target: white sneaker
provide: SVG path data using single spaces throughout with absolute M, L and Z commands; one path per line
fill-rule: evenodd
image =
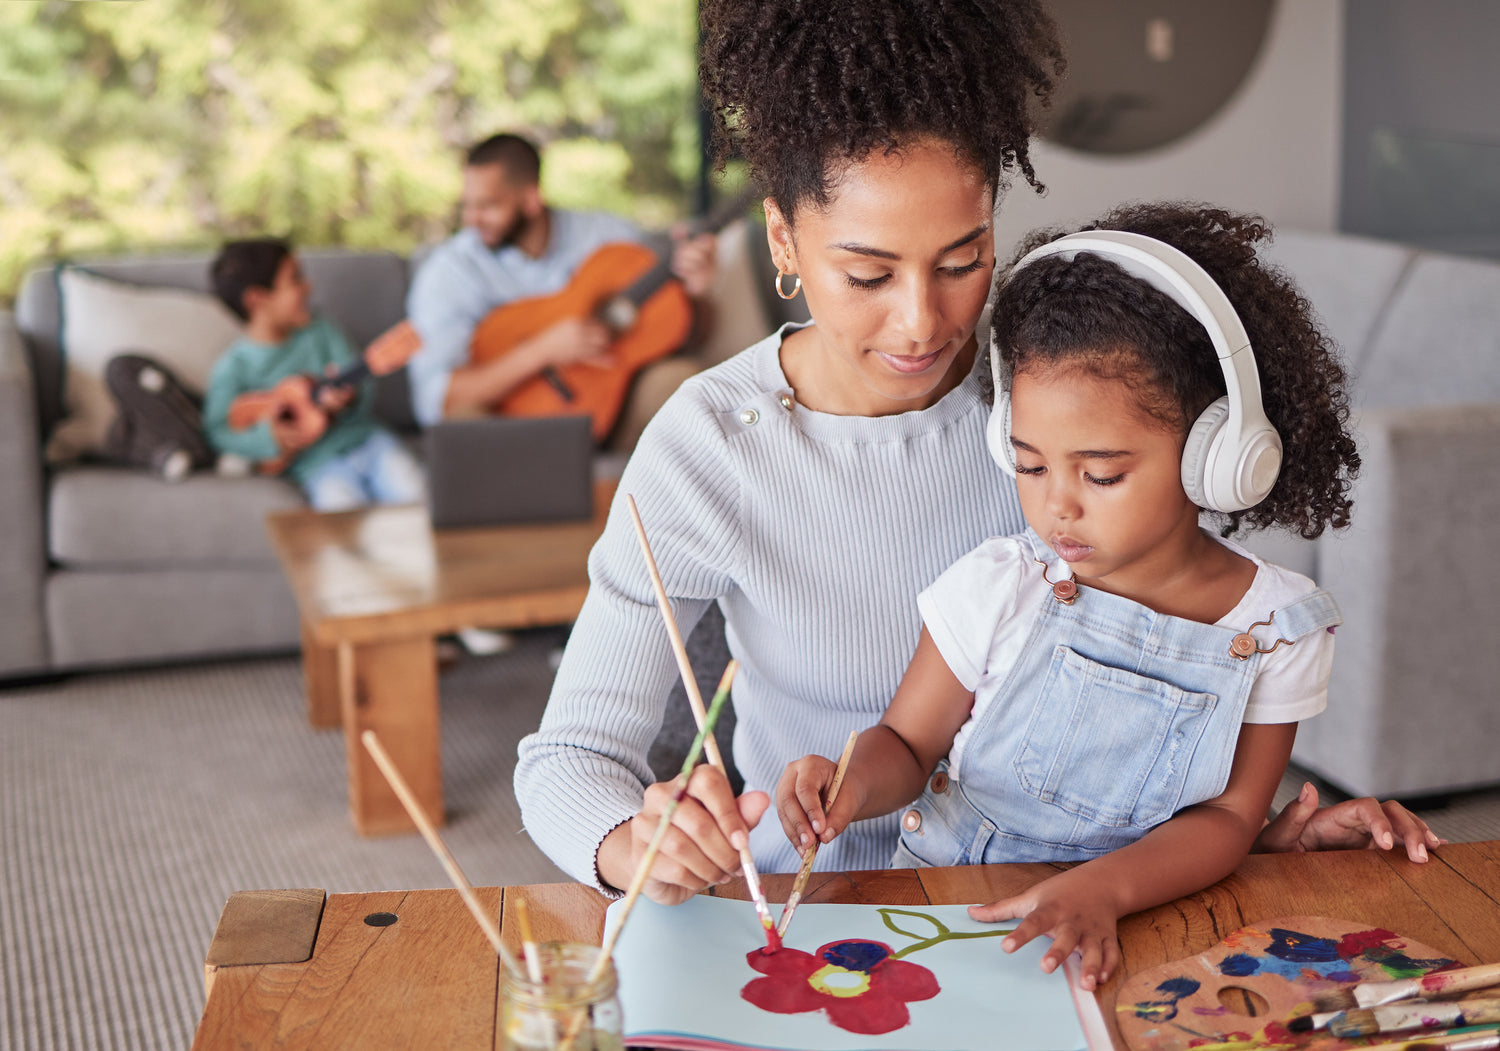
M 455 634 L 464 647 L 471 655 L 482 656 L 496 655 L 508 651 L 514 644 L 514 637 L 507 632 L 470 627 L 459 629 Z

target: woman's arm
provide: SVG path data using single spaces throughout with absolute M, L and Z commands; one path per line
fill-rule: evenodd
M 1181 811 L 1136 842 L 1046 880 L 1021 895 L 969 909 L 974 918 L 989 922 L 1014 917 L 1025 918 L 1002 943 L 1004 951 L 1011 952 L 1043 933 L 1054 940 L 1042 961 L 1043 970 L 1052 971 L 1076 948 L 1082 954 L 1082 986 L 1089 990 L 1108 980 L 1120 960 L 1116 928 L 1118 918 L 1200 890 L 1229 875 L 1243 860 L 1260 829 L 1290 754 L 1297 724 L 1242 724 L 1228 784 L 1220 796 Z

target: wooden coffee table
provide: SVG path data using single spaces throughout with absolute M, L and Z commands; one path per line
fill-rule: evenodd
M 346 740 L 350 808 L 355 827 L 364 835 L 414 831 L 414 826 L 358 740 L 363 729 L 374 729 L 433 820 L 441 824 L 444 817 L 435 639 L 463 628 L 513 629 L 569 623 L 576 617 L 588 588 L 586 558 L 603 527 L 616 482 L 596 482 L 594 515 L 591 521 L 434 532 L 422 505 L 382 506 L 332 514 L 301 510 L 271 514 L 266 521 L 274 549 L 292 588 L 299 608 L 309 721 L 316 727 L 343 726 Z

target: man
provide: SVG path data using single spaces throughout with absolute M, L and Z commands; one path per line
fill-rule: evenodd
M 476 327 L 488 313 L 512 301 L 555 293 L 566 286 L 582 263 L 605 243 L 642 240 L 642 232 L 625 220 L 607 213 L 581 212 L 549 207 L 541 197 L 539 152 L 529 141 L 512 134 L 497 134 L 475 145 L 468 153 L 463 175 L 462 230 L 437 248 L 418 271 L 407 298 L 407 316 L 423 344 L 408 366 L 415 417 L 425 427 L 445 417 L 478 414 L 546 369 L 577 362 L 603 360 L 611 340 L 608 328 L 596 318 L 573 317 L 563 319 L 488 362 L 471 361 L 468 349 Z M 713 237 L 676 238 L 671 267 L 695 300 L 708 290 L 716 271 Z

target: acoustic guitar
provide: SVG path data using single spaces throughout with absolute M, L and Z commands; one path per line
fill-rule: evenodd
M 566 287 L 556 293 L 513 301 L 492 311 L 477 326 L 470 345 L 470 361 L 483 364 L 499 358 L 557 322 L 572 317 L 592 317 L 603 321 L 613 334 L 606 363 L 577 363 L 549 369 L 516 388 L 492 407 L 504 416 L 589 415 L 595 441 L 602 441 L 613 428 L 637 370 L 678 350 L 688 338 L 693 318 L 690 298 L 670 270 L 670 261 L 643 244 L 613 243 L 601 246 L 583 262 Z M 689 226 L 692 234 L 715 233 L 742 214 L 756 194 L 746 190 Z

